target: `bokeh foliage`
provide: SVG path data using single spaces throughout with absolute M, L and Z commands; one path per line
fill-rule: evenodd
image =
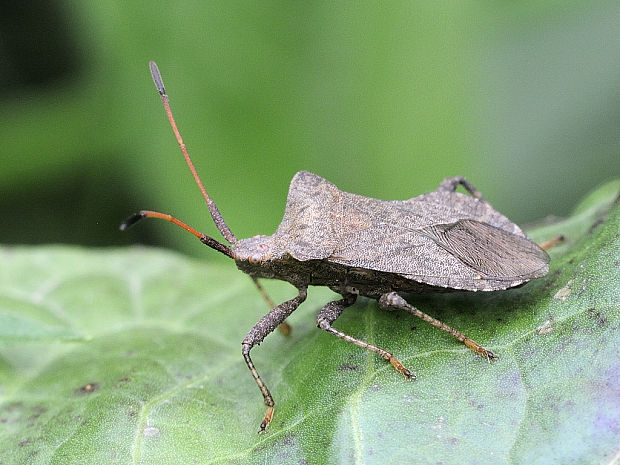
M 620 172 L 620 80 L 620 37 L 617 33 L 620 7 L 616 1 L 495 3 L 465 2 L 329 3 L 160 1 L 93 1 L 17 2 L 5 8 L 0 25 L 5 65 L 0 73 L 2 143 L 0 147 L 0 214 L 9 219 L 0 225 L 2 242 L 74 242 L 103 245 L 148 241 L 193 251 L 194 243 L 167 225 L 152 225 L 124 235 L 117 232 L 116 224 L 139 207 L 169 211 L 209 233 L 216 233 L 177 150 L 147 72 L 148 59 L 158 60 L 185 138 L 208 187 L 234 231 L 240 237 L 273 232 L 281 217 L 288 183 L 296 170 L 306 169 L 328 178 L 342 189 L 380 198 L 406 198 L 433 189 L 444 176 L 463 174 L 472 180 L 497 208 L 519 223 L 550 215 L 565 215 L 580 196 L 601 180 Z

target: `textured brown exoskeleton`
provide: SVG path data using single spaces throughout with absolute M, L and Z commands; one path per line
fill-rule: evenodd
M 283 220 L 273 235 L 239 240 L 233 235 L 197 175 L 173 118 L 160 74 L 155 63 L 151 62 L 151 73 L 184 156 L 202 192 L 217 227 L 231 245 L 227 246 L 199 232 L 172 216 L 152 211 L 142 211 L 121 224 L 121 230 L 146 217 L 160 218 L 174 223 L 192 233 L 206 245 L 234 259 L 238 268 L 252 277 L 262 293 L 270 301 L 258 283 L 257 277 L 287 281 L 299 290 L 296 297 L 272 308 L 249 332 L 242 342 L 242 354 L 264 398 L 267 410 L 259 429 L 263 432 L 273 417 L 274 400 L 250 359 L 250 351 L 287 318 L 306 298 L 308 286 L 326 286 L 342 296 L 341 300 L 329 302 L 318 312 L 318 327 L 342 339 L 379 354 L 408 379 L 415 376 L 390 352 L 350 336 L 332 327 L 334 322 L 360 295 L 378 300 L 382 308 L 404 310 L 449 333 L 477 353 L 490 360 L 496 358 L 494 354 L 463 334 L 422 312 L 405 301 L 398 293 L 457 290 L 488 291 L 508 289 L 545 275 L 548 271 L 549 257 L 545 251 L 526 237 L 520 228 L 494 209 L 471 184 L 462 177 L 447 178 L 433 192 L 402 201 L 385 201 L 343 192 L 325 179 L 306 171 L 298 172 L 291 181 Z M 472 195 L 454 192 L 460 184 Z

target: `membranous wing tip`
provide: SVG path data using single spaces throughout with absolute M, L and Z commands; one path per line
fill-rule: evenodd
M 466 219 L 447 224 L 434 225 L 421 229 L 422 233 L 459 260 L 466 265 L 482 274 L 482 278 L 499 280 L 521 278 L 528 280 L 545 274 L 549 261 L 549 257 L 545 251 L 527 238 L 504 230 L 480 221 Z

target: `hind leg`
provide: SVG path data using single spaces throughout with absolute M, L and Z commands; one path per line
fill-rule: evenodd
M 563 235 L 558 235 L 556 236 L 555 236 L 550 239 L 544 241 L 539 244 L 538 243 L 539 247 L 546 251 L 552 248 L 561 243 L 566 239 Z
M 489 362 L 497 357 L 493 353 L 471 339 L 464 334 L 454 329 L 442 322 L 430 316 L 411 305 L 395 292 L 382 295 L 379 301 L 380 306 L 385 309 L 402 309 L 420 318 L 434 326 L 450 334 L 475 352 L 487 358 Z
M 468 181 L 462 176 L 457 176 L 444 179 L 437 188 L 436 191 L 441 192 L 449 192 L 447 193 L 455 192 L 458 186 L 462 185 L 473 197 L 486 202 L 486 201 L 480 192 Z

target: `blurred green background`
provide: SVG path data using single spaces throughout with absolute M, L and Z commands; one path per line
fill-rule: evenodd
M 149 59 L 159 63 L 180 129 L 207 187 L 237 237 L 273 232 L 281 219 L 289 181 L 302 168 L 324 176 L 344 190 L 384 199 L 404 199 L 433 189 L 445 177 L 463 173 L 501 211 L 521 224 L 551 215 L 564 216 L 579 197 L 599 183 L 620 173 L 620 1 L 471 2 L 366 2 L 94 1 L 18 1 L 4 6 L 0 26 L 0 215 L 0 240 L 5 243 L 77 243 L 100 246 L 145 242 L 175 248 L 198 256 L 200 245 L 189 235 L 168 224 L 152 220 L 122 234 L 117 227 L 125 217 L 144 207 L 174 214 L 204 232 L 220 239 L 177 147 L 148 72 Z M 204 247 L 205 256 L 217 256 Z

